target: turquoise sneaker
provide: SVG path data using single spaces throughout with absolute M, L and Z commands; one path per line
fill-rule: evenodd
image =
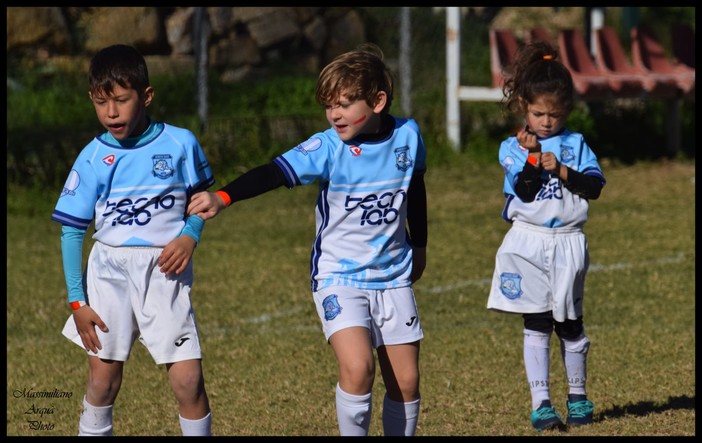
M 547 400 L 542 402 L 538 409 L 531 413 L 531 422 L 533 427 L 540 432 L 547 429 L 562 428 L 564 425 L 559 415 L 549 401 Z
M 577 426 L 589 424 L 593 422 L 594 403 L 586 399 L 572 402 L 569 400 L 567 401 L 568 413 L 566 425 L 573 426 Z

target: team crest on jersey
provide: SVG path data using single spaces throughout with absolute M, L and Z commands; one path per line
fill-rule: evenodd
M 513 273 L 502 273 L 500 277 L 501 281 L 500 288 L 503 295 L 509 299 L 513 300 L 520 297 L 523 293 L 521 286 L 521 282 L 522 278 L 519 274 Z
M 172 164 L 172 156 L 169 154 L 163 154 L 159 155 L 155 155 L 152 157 L 153 163 L 153 168 L 152 172 L 154 176 L 162 179 L 166 179 L 174 175 L 175 171 Z
M 334 319 L 341 313 L 342 309 L 338 302 L 338 296 L 335 294 L 331 294 L 324 299 L 322 303 L 325 315 L 325 320 L 329 321 Z
M 318 138 L 314 138 L 306 141 L 293 148 L 302 154 L 306 156 L 309 152 L 313 152 L 321 147 L 321 140 L 317 139 Z
M 349 150 L 352 156 L 357 157 L 355 156 L 360 156 L 363 149 L 357 146 L 353 145 L 349 147 Z
M 405 146 L 400 148 L 395 149 L 396 161 L 396 165 L 398 169 L 402 171 L 406 171 L 413 165 L 413 161 L 410 155 L 409 151 L 409 147 Z
M 106 165 L 108 166 L 112 166 L 114 163 L 115 159 L 115 155 L 114 154 L 110 154 L 102 158 L 102 162 Z
M 568 146 L 563 146 L 562 144 L 561 148 L 561 152 L 560 157 L 562 163 L 571 163 L 574 159 L 575 157 L 573 151 L 574 151 L 572 147 Z
M 71 196 L 75 195 L 75 191 L 78 187 L 80 183 L 80 176 L 76 170 L 71 170 L 65 183 L 61 193 L 60 197 L 67 195 L 71 195 Z

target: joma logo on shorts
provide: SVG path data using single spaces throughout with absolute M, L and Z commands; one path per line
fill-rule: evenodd
M 182 346 L 185 342 L 186 341 L 190 339 L 187 337 L 183 337 L 174 343 L 176 347 L 178 347 Z

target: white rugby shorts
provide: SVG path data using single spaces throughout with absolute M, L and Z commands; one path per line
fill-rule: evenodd
M 96 241 L 88 258 L 85 282 L 88 305 L 98 314 L 110 330 L 105 333 L 95 326 L 96 334 L 103 348 L 96 353 L 86 350 L 91 355 L 110 360 L 127 361 L 133 344 L 137 338 L 145 345 L 157 365 L 201 358 L 200 340 L 190 297 L 190 292 L 193 280 L 193 266 L 192 259 L 186 270 L 178 276 L 167 276 L 160 271 L 158 260 L 163 248 L 149 247 L 111 247 Z M 84 348 L 72 314 L 63 327 L 62 334 L 78 345 Z
M 423 338 L 423 331 L 421 327 L 416 301 L 412 287 L 406 287 L 378 290 L 372 290 L 343 286 L 330 286 L 313 293 L 316 309 L 322 324 L 322 328 L 327 342 L 334 332 L 347 328 L 359 326 L 369 329 L 372 343 L 375 348 L 384 345 L 392 345 L 412 343 Z
M 515 221 L 505 236 L 496 256 L 491 288 L 487 305 L 488 309 L 512 313 L 538 313 L 552 311 L 555 321 L 562 322 L 568 319 L 575 320 L 582 315 L 583 298 L 585 277 L 589 264 L 588 246 L 585 234 L 580 227 L 556 228 L 547 228 Z

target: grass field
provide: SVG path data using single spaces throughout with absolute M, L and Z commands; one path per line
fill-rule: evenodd
M 695 436 L 695 164 L 691 161 L 619 166 L 602 162 L 608 182 L 599 200 L 592 202 L 586 229 L 592 261 L 585 288 L 585 325 L 591 344 L 588 362 L 588 393 L 595 406 L 595 424 L 567 431 L 570 436 Z M 192 295 L 202 337 L 206 382 L 213 413 L 213 433 L 220 436 L 292 436 L 337 435 L 334 395 L 337 363 L 329 346 L 325 344 L 308 285 L 309 252 L 314 232 L 315 185 L 292 190 L 281 189 L 238 204 L 208 223 L 195 256 L 196 280 Z M 530 398 L 522 361 L 522 318 L 489 312 L 485 308 L 495 253 L 509 225 L 500 219 L 502 171 L 496 161 L 485 166 L 463 154 L 452 166 L 432 169 L 427 172 L 429 219 L 428 267 L 416 291 L 425 336 L 420 353 L 422 402 L 417 436 L 534 436 L 529 422 Z M 44 436 L 75 435 L 87 371 L 87 359 L 82 350 L 61 336 L 61 330 L 68 315 L 60 252 L 60 226 L 49 218 L 59 190 L 37 201 L 14 192 L 8 194 L 7 261 L 7 434 L 11 436 Z M 163 368 L 155 365 L 145 348 L 137 344 L 125 368 L 123 385 L 114 410 L 114 435 L 180 436 L 176 405 Z M 558 412 L 564 414 L 567 386 L 556 339 L 552 339 L 551 397 Z M 381 435 L 382 380 L 378 374 L 374 391 L 374 414 L 370 435 Z M 59 392 L 69 398 L 31 396 L 43 392 Z

